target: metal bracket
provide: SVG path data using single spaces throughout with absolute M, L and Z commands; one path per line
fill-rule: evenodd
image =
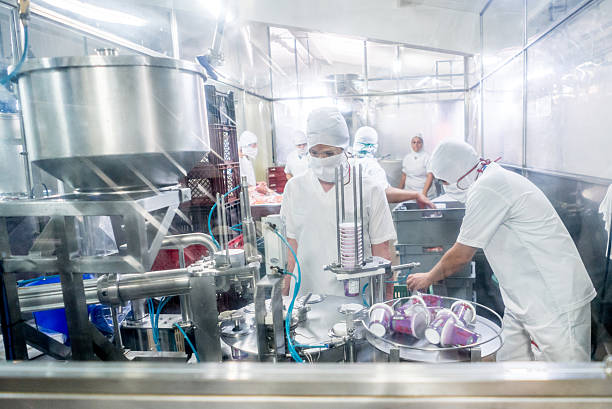
M 274 358 L 277 360 L 285 356 L 285 342 L 283 312 L 282 291 L 282 287 L 284 280 L 281 274 L 275 275 L 268 274 L 258 281 L 256 285 L 255 302 L 255 313 L 257 334 L 258 356 L 260 361 L 267 360 L 270 355 L 270 351 L 265 320 L 267 313 L 265 302 L 268 289 L 271 294 L 271 307 L 272 317 Z

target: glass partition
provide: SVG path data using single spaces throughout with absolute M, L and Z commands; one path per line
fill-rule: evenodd
M 609 131 L 612 127 L 612 117 L 609 113 L 609 107 L 612 100 L 612 69 L 610 65 L 610 26 L 612 22 L 612 1 L 601 1 L 567 23 L 528 50 L 528 83 L 527 166 L 576 174 L 612 179 L 612 163 L 609 157 L 612 147 Z
M 501 162 L 516 165 L 522 165 L 523 106 L 523 60 L 521 55 L 486 79 L 484 81 L 483 124 L 482 122 L 483 132 L 486 137 L 484 143 L 484 156 L 493 160 L 501 156 Z
M 511 0 L 493 0 L 483 15 L 482 21 L 483 41 L 483 62 L 484 74 L 489 73 L 497 67 L 505 60 L 520 51 L 524 42 L 524 12 L 523 1 Z

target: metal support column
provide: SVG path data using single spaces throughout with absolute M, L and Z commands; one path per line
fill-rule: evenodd
M 68 265 L 72 254 L 76 249 L 76 242 L 75 219 L 72 215 L 63 219 L 57 224 L 60 230 L 59 235 L 61 242 L 57 250 L 60 269 L 60 277 L 69 337 L 71 343 L 73 360 L 92 360 L 94 356 L 92 335 L 89 329 L 90 325 L 83 282 L 82 274 L 70 271 L 66 271 L 63 266 Z
M 195 328 L 196 349 L 200 358 L 203 362 L 220 362 L 222 357 L 218 321 L 218 313 L 216 300 L 215 281 L 215 277 L 204 272 L 195 272 L 191 278 L 191 297 L 192 317 Z

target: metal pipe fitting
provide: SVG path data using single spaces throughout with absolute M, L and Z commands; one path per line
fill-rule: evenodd
M 190 272 L 186 269 L 177 269 L 139 274 L 129 274 L 112 276 L 106 275 L 99 278 L 97 284 L 97 296 L 101 303 L 113 305 L 122 304 L 130 300 L 142 299 L 152 297 L 187 294 L 190 290 Z

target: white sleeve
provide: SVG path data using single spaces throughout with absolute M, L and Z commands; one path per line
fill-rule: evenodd
M 409 171 L 407 170 L 407 166 L 406 162 L 408 158 L 408 155 L 407 155 L 403 158 L 402 163 L 402 172 L 407 175 L 409 175 Z
M 491 239 L 502 223 L 506 221 L 506 216 L 511 206 L 507 199 L 489 187 L 483 186 L 478 186 L 473 191 L 468 194 L 468 198 L 466 204 L 466 212 L 460 230 L 457 242 L 469 246 L 477 248 L 485 248 Z
M 297 234 L 296 221 L 294 217 L 294 213 L 292 210 L 295 204 L 293 200 L 292 189 L 293 184 L 290 180 L 285 187 L 282 199 L 280 214 L 285 224 L 286 233 L 287 237 L 293 239 L 297 239 Z
M 377 185 L 384 189 L 386 189 L 391 186 L 388 182 L 386 173 L 385 172 L 378 162 L 373 162 L 370 169 L 369 174 L 373 179 Z
M 374 186 L 371 195 L 371 210 L 369 222 L 369 229 L 370 243 L 374 245 L 382 243 L 386 241 L 393 240 L 397 238 L 389 206 L 383 189 L 379 186 Z

